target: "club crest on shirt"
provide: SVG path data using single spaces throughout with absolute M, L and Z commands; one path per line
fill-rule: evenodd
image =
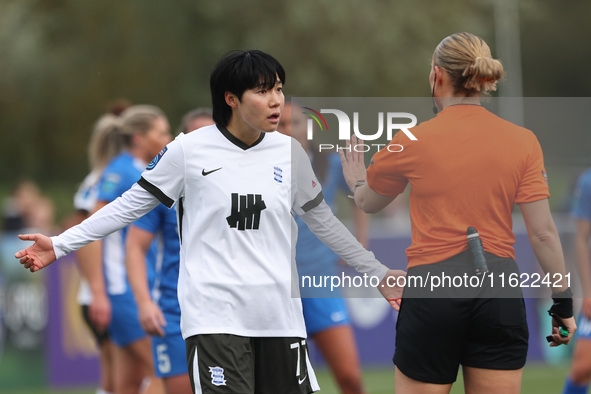
M 282 183 L 282 169 L 276 166 L 274 168 L 274 180 L 279 183 Z
M 218 367 L 220 366 L 216 366 L 214 367 L 209 367 L 209 372 L 211 373 L 212 383 L 212 384 L 216 386 L 220 386 L 222 385 L 226 386 L 226 381 L 224 375 L 224 368 Z
M 146 169 L 148 171 L 153 169 L 157 164 L 160 160 L 161 158 L 167 150 L 168 148 L 165 146 L 160 152 L 149 164 Z

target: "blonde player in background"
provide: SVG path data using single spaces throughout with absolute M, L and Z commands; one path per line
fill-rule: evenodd
M 130 226 L 127 236 L 126 249 L 126 266 L 129 280 L 138 308 L 140 324 L 146 333 L 152 336 L 152 353 L 156 376 L 163 379 L 167 394 L 191 394 L 191 386 L 187 367 L 185 343 L 181 331 L 180 323 L 181 313 L 177 291 L 180 263 L 180 245 L 177 229 L 178 225 L 176 209 L 168 209 L 161 204 L 139 219 Z M 188 112 L 183 119 L 181 130 L 185 134 L 214 123 L 209 108 L 201 108 Z M 161 255 L 149 258 L 148 251 L 155 237 L 161 246 Z M 147 265 L 156 271 L 156 278 L 152 289 L 148 287 L 147 272 Z
M 93 270 L 93 276 L 104 274 L 106 291 L 111 305 L 111 317 L 108 327 L 109 336 L 114 345 L 113 356 L 115 394 L 134 394 L 141 390 L 150 393 L 163 393 L 162 382 L 154 378 L 154 369 L 152 360 L 150 339 L 142 329 L 137 317 L 137 308 L 126 277 L 125 262 L 125 241 L 127 227 L 119 231 L 111 234 L 102 241 L 88 246 L 93 249 L 86 253 L 94 260 L 85 259 L 85 264 Z M 168 122 L 164 114 L 159 108 L 148 105 L 135 105 L 128 108 L 121 114 L 120 133 L 124 149 L 105 166 L 100 178 L 94 211 L 98 211 L 130 188 L 141 174 L 146 165 L 171 138 Z
M 102 268 L 100 261 L 93 262 L 94 257 L 100 259 L 99 255 L 93 255 L 93 247 L 89 245 L 78 250 L 76 255 L 82 278 L 78 295 L 78 301 L 82 307 L 83 317 L 96 340 L 99 348 L 99 356 L 101 377 L 100 384 L 97 394 L 108 394 L 114 392 L 113 346 L 110 340 L 107 328 L 111 319 L 111 305 L 107 293 Z M 88 217 L 94 209 L 97 202 L 99 181 L 106 165 L 116 156 L 120 153 L 123 147 L 120 132 L 120 120 L 118 114 L 108 113 L 98 119 L 94 127 L 88 147 L 88 154 L 91 171 L 85 178 L 74 197 L 74 206 L 77 212 L 73 224 L 79 223 Z

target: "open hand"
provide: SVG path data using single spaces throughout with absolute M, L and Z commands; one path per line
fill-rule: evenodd
M 354 183 L 360 181 L 365 181 L 367 177 L 364 159 L 364 152 L 362 148 L 360 152 L 356 151 L 356 146 L 363 143 L 363 140 L 358 140 L 356 136 L 352 134 L 350 141 L 347 140 L 345 150 L 339 148 L 339 153 L 343 170 L 343 174 L 349 188 L 354 192 Z M 344 153 L 346 149 L 347 153 Z
M 37 234 L 23 234 L 18 235 L 19 239 L 26 241 L 34 241 L 34 244 L 16 253 L 15 254 L 15 258 L 20 259 L 20 263 L 23 264 L 24 268 L 28 269 L 32 272 L 35 272 L 47 266 L 56 260 L 52 242 L 50 238 L 42 234 L 37 233 Z

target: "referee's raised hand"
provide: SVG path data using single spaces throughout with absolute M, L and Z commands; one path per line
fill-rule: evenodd
M 25 249 L 15 253 L 15 258 L 20 259 L 20 263 L 24 266 L 25 269 L 29 269 L 31 272 L 35 272 L 47 266 L 56 260 L 52 242 L 50 238 L 42 234 L 36 233 L 38 234 L 19 234 L 18 238 L 24 241 L 34 241 L 34 244 Z
M 343 170 L 343 174 L 347 184 L 354 194 L 356 188 L 355 184 L 358 182 L 364 182 L 367 177 L 366 169 L 364 159 L 364 152 L 362 148 L 360 151 L 356 150 L 356 146 L 363 144 L 363 141 L 359 139 L 359 141 L 355 135 L 352 135 L 350 141 L 347 140 L 345 149 L 341 148 L 339 149 L 339 153 Z M 345 153 L 346 150 L 349 153 Z

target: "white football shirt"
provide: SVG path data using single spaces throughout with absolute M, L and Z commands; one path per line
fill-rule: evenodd
M 306 337 L 300 299 L 292 296 L 293 285 L 297 289 L 298 278 L 294 265 L 296 227 L 291 212 L 303 214 L 321 203 L 323 198 L 320 184 L 314 174 L 305 152 L 295 140 L 276 132 L 264 133 L 250 148 L 223 128 L 213 125 L 187 135 L 182 134 L 166 147 L 149 166 L 138 183 L 170 208 L 176 203 L 179 216 L 179 233 L 181 237 L 181 264 L 179 276 L 178 293 L 181 310 L 181 326 L 184 338 L 199 334 L 225 333 L 253 337 Z

